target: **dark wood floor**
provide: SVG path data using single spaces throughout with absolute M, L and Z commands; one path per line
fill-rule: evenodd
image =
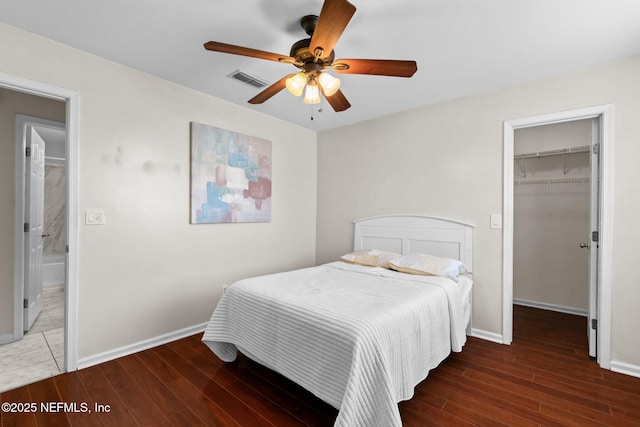
M 236 363 L 222 364 L 200 341 L 200 336 L 194 336 L 146 351 L 2 393 L 0 400 L 16 409 L 31 409 L 36 404 L 35 413 L 1 413 L 1 426 L 114 425 L 190 426 L 205 425 L 232 426 L 331 426 L 337 414 L 335 410 L 278 375 L 242 357 Z M 603 426 L 640 426 L 640 379 L 603 370 L 587 355 L 585 318 L 523 307 L 515 307 L 514 344 L 506 346 L 470 338 L 462 353 L 451 355 L 416 388 L 414 397 L 410 401 L 399 403 L 404 426 L 442 425 L 447 426 L 481 425 L 532 426 Z M 44 413 L 40 404 L 47 404 L 59 413 Z M 65 408 L 56 403 L 76 404 L 76 413 L 71 405 Z

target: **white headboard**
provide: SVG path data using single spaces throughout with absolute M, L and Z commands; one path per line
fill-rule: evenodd
M 450 220 L 425 216 L 411 215 L 390 215 L 365 218 L 354 221 L 355 227 L 354 250 L 369 249 L 375 249 L 386 250 L 403 254 L 416 253 L 424 253 L 432 255 L 461 260 L 472 272 L 472 237 L 473 225 Z

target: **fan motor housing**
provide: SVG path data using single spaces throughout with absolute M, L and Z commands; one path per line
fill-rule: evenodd
M 290 52 L 290 56 L 296 59 L 296 61 L 301 63 L 305 63 L 309 61 L 314 61 L 314 57 L 313 53 L 309 51 L 309 46 L 312 38 L 307 38 L 298 41 L 292 45 Z M 330 54 L 324 59 L 318 59 L 318 63 L 321 65 L 327 65 L 332 64 L 335 58 L 335 53 L 333 49 Z
M 313 52 L 309 52 L 309 46 L 319 18 L 317 15 L 307 15 L 301 18 L 300 23 L 301 26 L 309 37 L 298 41 L 292 45 L 290 52 L 290 56 L 296 59 L 296 62 L 304 64 L 310 61 L 317 62 L 320 66 L 329 65 L 335 60 L 335 52 L 332 50 L 328 56 L 323 59 L 319 58 L 316 60 Z

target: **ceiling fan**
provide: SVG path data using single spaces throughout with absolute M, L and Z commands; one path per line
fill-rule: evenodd
M 296 96 L 301 96 L 306 86 L 304 102 L 311 104 L 320 103 L 320 93 L 322 93 L 334 110 L 338 112 L 348 109 L 351 105 L 340 89 L 340 81 L 324 70 L 329 69 L 342 74 L 360 74 L 405 77 L 411 77 L 417 70 L 416 61 L 369 59 L 343 59 L 335 60 L 335 53 L 333 49 L 355 12 L 357 8 L 346 0 L 325 0 L 319 16 L 311 15 L 304 16 L 299 23 L 310 37 L 298 41 L 292 45 L 289 56 L 250 48 L 212 41 L 203 44 L 207 50 L 256 58 L 291 64 L 298 68 L 299 72 L 285 76 L 248 101 L 252 104 L 261 104 L 285 88 Z

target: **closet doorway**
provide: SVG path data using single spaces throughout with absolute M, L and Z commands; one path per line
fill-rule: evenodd
M 503 343 L 511 344 L 513 329 L 513 303 L 588 316 L 586 333 L 589 339 L 589 352 L 603 368 L 610 368 L 610 227 L 610 113 L 610 105 L 533 117 L 505 122 L 505 146 L 503 260 L 504 285 L 503 294 Z
M 598 166 L 597 144 L 599 132 L 597 119 L 585 119 L 517 129 L 514 138 L 514 275 L 514 304 L 572 314 L 587 317 L 587 335 L 589 339 L 589 355 L 595 357 L 597 336 L 588 323 L 592 319 L 596 319 L 597 251 L 597 241 L 593 241 L 592 231 L 597 232 L 597 208 L 593 211 L 595 221 L 591 222 L 591 195 L 597 207 L 598 190 L 591 191 L 591 176 L 595 176 L 597 186 Z

